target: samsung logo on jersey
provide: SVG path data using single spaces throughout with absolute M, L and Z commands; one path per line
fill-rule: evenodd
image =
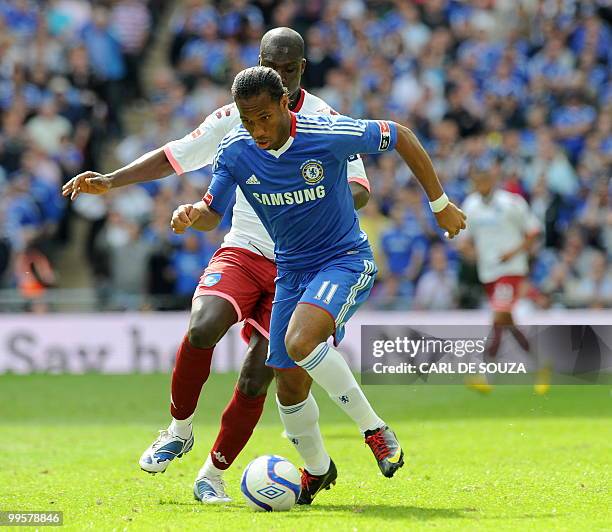
M 253 193 L 253 195 L 258 202 L 264 205 L 277 206 L 299 204 L 309 201 L 314 201 L 325 197 L 325 187 L 321 185 L 314 188 L 303 189 L 290 192 L 272 193 Z

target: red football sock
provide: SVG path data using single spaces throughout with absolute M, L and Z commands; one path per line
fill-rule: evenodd
M 178 350 L 174 369 L 172 374 L 171 391 L 171 405 L 170 409 L 172 417 L 179 420 L 186 419 L 194 413 L 202 387 L 208 378 L 210 373 L 212 357 L 214 348 L 197 348 L 191 345 L 186 335 Z
M 255 397 L 249 397 L 235 388 L 233 396 L 222 414 L 220 431 L 211 451 L 211 458 L 215 467 L 224 470 L 228 468 L 246 445 L 263 412 L 266 394 Z
M 501 343 L 502 335 L 504 328 L 501 324 L 493 323 L 492 336 L 490 340 L 488 348 L 487 353 L 490 358 L 495 358 L 499 349 Z
M 510 326 L 510 330 L 512 334 L 517 342 L 526 353 L 529 353 L 530 349 L 529 342 L 526 337 L 521 330 L 516 327 L 515 325 Z

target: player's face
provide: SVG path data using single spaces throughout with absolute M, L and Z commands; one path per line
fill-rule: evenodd
M 491 193 L 493 189 L 495 184 L 495 180 L 492 174 L 487 172 L 488 173 L 480 173 L 473 176 L 472 178 L 474 189 L 482 196 L 487 196 Z
M 288 139 L 290 132 L 291 119 L 288 109 L 288 97 L 284 94 L 279 101 L 273 100 L 268 93 L 263 93 L 247 99 L 237 99 L 236 104 L 240 113 L 240 117 L 244 126 L 255 141 L 258 147 L 265 150 L 280 148 Z
M 302 58 L 292 58 L 282 57 L 281 55 L 267 52 L 261 52 L 259 66 L 265 66 L 274 69 L 281 77 L 284 86 L 287 88 L 290 95 L 294 93 L 300 88 L 301 80 L 305 65 L 306 60 Z

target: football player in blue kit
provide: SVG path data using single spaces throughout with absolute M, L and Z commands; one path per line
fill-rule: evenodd
M 452 238 L 465 228 L 465 215 L 445 195 L 428 155 L 412 132 L 401 125 L 385 121 L 355 120 L 345 116 L 306 116 L 289 112 L 287 93 L 278 74 L 268 67 L 252 67 L 239 73 L 233 82 L 232 93 L 243 124 L 233 129 L 220 144 L 214 161 L 212 182 L 202 201 L 178 207 L 173 214 L 171 225 L 175 232 L 182 233 L 189 227 L 204 231 L 216 228 L 238 185 L 274 241 L 278 274 L 271 318 L 268 363 L 275 370 L 278 409 L 287 435 L 305 461 L 299 504 L 310 504 L 317 493 L 336 483 L 336 467 L 325 449 L 318 425 L 319 409 L 309 390 L 314 379 L 358 426 L 375 457 L 383 475 L 390 478 L 403 464 L 403 452 L 396 436 L 370 405 L 341 354 L 335 348 L 343 337 L 345 324 L 370 293 L 377 271 L 366 235 L 361 231 L 346 177 L 347 158 L 359 153 L 376 153 L 395 149 L 412 170 L 428 197 L 439 226 Z M 331 335 L 334 340 L 334 348 L 326 342 Z

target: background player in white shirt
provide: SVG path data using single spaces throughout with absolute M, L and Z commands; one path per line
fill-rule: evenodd
M 493 330 L 487 353 L 491 357 L 495 356 L 499 348 L 504 330 L 508 330 L 526 353 L 530 352 L 529 342 L 523 333 L 514 323 L 512 309 L 520 293 L 521 286 L 529 270 L 529 252 L 541 231 L 541 224 L 531 211 L 526 201 L 520 195 L 496 188 L 495 167 L 473 169 L 471 176 L 474 190 L 464 201 L 462 208 L 470 221 L 462 238 L 463 245 L 467 244 L 466 239 L 471 238 L 476 249 L 478 277 L 485 289 L 493 311 Z M 540 375 L 541 382 L 536 387 L 536 391 L 543 393 L 547 390 L 544 375 Z M 489 385 L 477 383 L 474 387 L 482 391 L 489 391 Z
M 237 191 L 231 229 L 206 269 L 194 294 L 188 331 L 178 351 L 172 378 L 171 412 L 173 419 L 170 425 L 144 453 L 140 461 L 141 468 L 151 473 L 165 471 L 171 460 L 189 451 L 193 445 L 192 420 L 202 386 L 208 378 L 214 346 L 234 323 L 244 321 L 243 336 L 249 345 L 234 395 L 223 413 L 220 432 L 194 486 L 194 495 L 204 502 L 223 502 L 229 500 L 225 493 L 221 476 L 245 446 L 262 413 L 267 389 L 272 378 L 272 371 L 264 364 L 268 349 L 269 325 L 276 272 L 273 242 L 241 192 Z M 63 194 L 74 199 L 80 193 L 102 194 L 114 188 L 164 177 L 174 172 L 181 174 L 211 164 L 219 143 L 228 132 L 241 122 L 234 103 L 216 110 L 193 132 L 143 156 L 125 167 L 106 175 L 88 171 L 77 176 L 64 185 Z M 307 114 L 334 113 L 324 101 L 302 89 L 300 84 L 305 65 L 303 40 L 299 34 L 288 28 L 276 28 L 265 34 L 260 45 L 260 64 L 275 69 L 280 75 L 289 92 L 291 110 Z M 369 196 L 369 186 L 361 158 L 350 160 L 347 173 L 356 209 L 366 204 Z

